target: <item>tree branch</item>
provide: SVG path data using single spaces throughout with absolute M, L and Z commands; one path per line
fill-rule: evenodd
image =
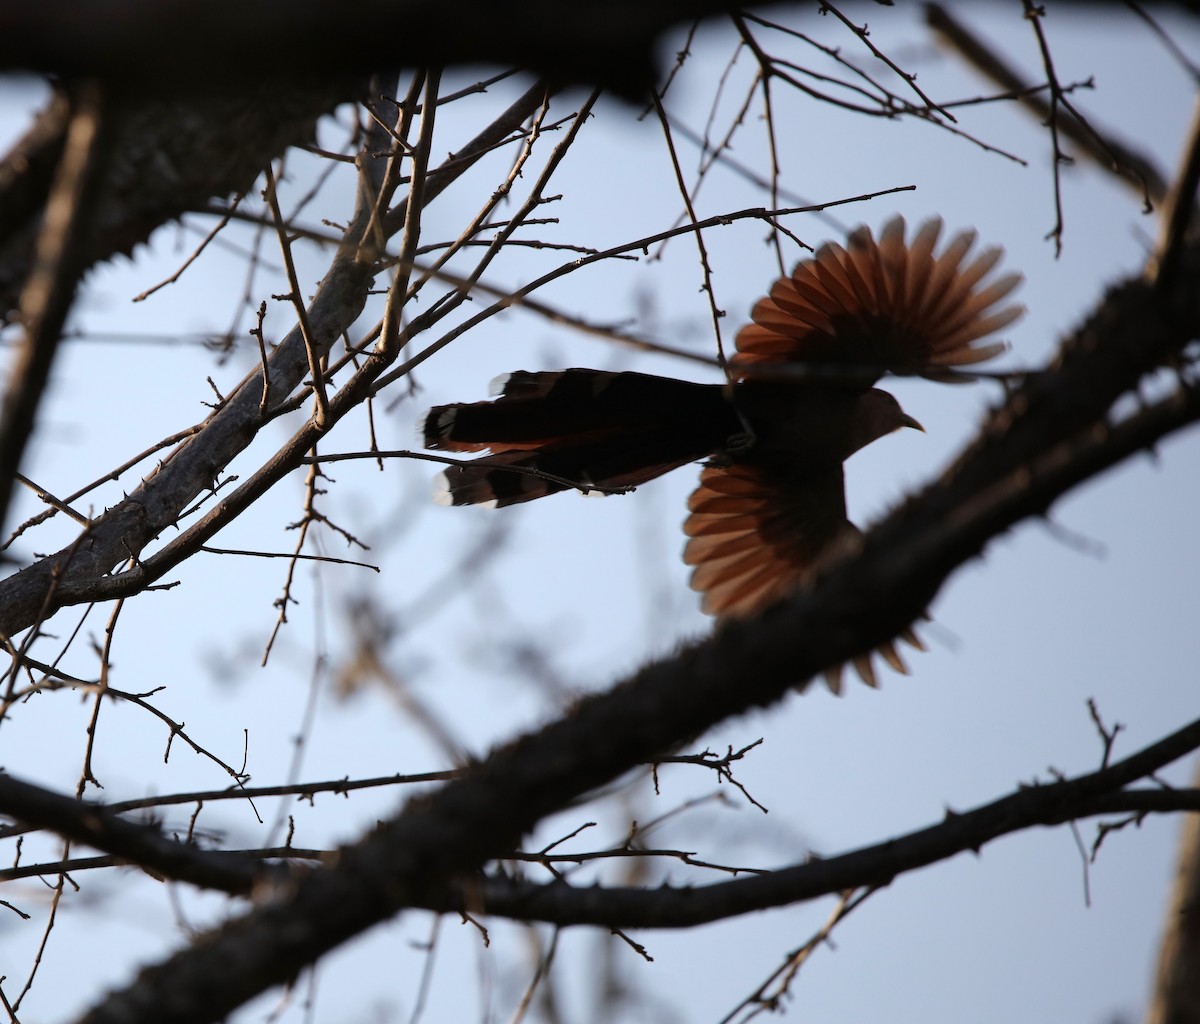
M 562 882 L 539 884 L 494 875 L 482 880 L 455 881 L 425 892 L 420 906 L 433 911 L 474 913 L 567 926 L 589 925 L 627 929 L 687 928 L 865 887 L 884 887 L 900 875 L 966 852 L 977 853 L 987 842 L 1037 826 L 1052 826 L 1099 815 L 1200 812 L 1200 790 L 1120 790 L 1121 786 L 1156 769 L 1143 770 L 1142 765 L 1163 766 L 1200 747 L 1200 720 L 1110 769 L 1051 784 L 1025 787 L 992 803 L 961 814 L 949 812 L 941 823 L 856 850 L 705 886 L 643 888 L 603 886 L 574 887 Z M 1127 765 L 1131 773 L 1106 774 Z
M 1200 815 L 1184 820 L 1173 889 L 1165 918 L 1151 1003 L 1145 1018 L 1147 1024 L 1176 1024 L 1200 1018 L 1200 977 L 1194 969 L 1200 954 Z M 1200 782 L 1200 762 L 1193 777 Z
M 196 496 L 211 488 L 217 473 L 251 443 L 270 411 L 285 402 L 310 367 L 303 333 L 297 326 L 279 343 L 268 359 L 270 407 L 265 413 L 261 406 L 263 370 L 257 369 L 247 376 L 194 436 L 127 497 L 91 524 L 84 544 L 77 543 L 43 559 L 0 582 L 0 634 L 10 636 L 66 604 L 94 600 L 94 588 L 101 580 L 110 585 L 124 577 L 106 578 L 109 571 L 169 527 Z M 372 211 L 369 202 L 360 201 L 360 207 L 309 309 L 309 326 L 323 353 L 352 324 L 361 311 L 378 269 L 374 259 L 361 253 L 358 246 Z M 426 202 L 436 197 L 496 143 L 516 129 L 542 103 L 546 87 L 535 84 L 479 135 L 431 175 L 425 191 Z M 295 466 L 276 459 L 275 472 L 264 479 L 250 501 Z M 131 593 L 153 581 L 134 568 L 122 585 Z M 228 497 L 221 507 L 227 517 L 232 507 Z M 352 396 L 339 392 L 344 407 Z M 303 443 L 306 451 L 315 438 Z
M 656 71 L 655 48 L 659 36 L 672 25 L 734 10 L 740 5 L 729 0 L 608 0 L 604 3 L 561 4 L 552 0 L 520 0 L 500 5 L 447 0 L 344 0 L 339 5 L 311 4 L 282 8 L 273 0 L 167 0 L 155 4 L 116 0 L 99 10 L 83 4 L 72 7 L 68 15 L 49 6 L 2 0 L 0 10 L 7 45 L 0 66 L 97 77 L 131 84 L 192 83 L 212 80 L 214 53 L 221 53 L 222 77 L 243 82 L 267 76 L 294 76 L 297 68 L 320 68 L 322 74 L 357 73 L 362 69 L 479 64 L 520 65 L 561 83 L 587 83 L 639 98 L 653 83 Z
M 361 77 L 338 81 L 324 78 L 303 84 L 258 80 L 243 91 L 166 92 L 160 86 L 127 92 L 110 88 L 106 98 L 106 114 L 111 134 L 111 153 L 86 231 L 74 250 L 84 269 L 119 254 L 129 254 L 157 228 L 191 210 L 202 210 L 210 199 L 246 191 L 266 164 L 289 146 L 311 139 L 318 118 L 339 104 L 359 98 L 365 90 Z M 65 94 L 57 91 L 26 134 L 0 162 L 0 318 L 11 314 L 32 262 L 34 242 L 66 135 L 69 113 Z M 0 0 L 0 19 L 8 5 Z M 203 80 L 212 81 L 211 68 Z
M 925 9 L 926 23 L 940 38 L 943 43 L 954 50 L 977 71 L 1014 96 L 1040 124 L 1049 124 L 1052 114 L 1052 105 L 984 41 L 957 19 L 948 7 L 935 3 L 927 3 Z M 1079 148 L 1080 153 L 1128 184 L 1146 201 L 1159 204 L 1168 195 L 1166 178 L 1150 159 L 1114 137 L 1080 120 L 1071 109 L 1057 112 L 1057 129 Z
M 412 906 L 439 912 L 467 912 L 564 925 L 597 925 L 612 928 L 684 928 L 858 888 L 886 886 L 898 875 L 968 851 L 977 853 L 987 842 L 1036 826 L 1051 826 L 1098 815 L 1200 812 L 1200 789 L 1126 789 L 1200 746 L 1200 719 L 1122 761 L 1076 778 L 1019 787 L 1015 793 L 964 813 L 949 812 L 938 824 L 847 853 L 769 870 L 744 878 L 698 887 L 572 887 L 564 883 L 538 884 L 501 876 L 447 880 L 416 893 Z M 264 857 L 336 860 L 313 850 L 217 851 L 166 838 L 157 825 L 132 823 L 105 805 L 80 801 L 0 774 L 0 811 L 29 827 L 40 827 L 112 855 L 64 864 L 32 865 L 0 872 L 0 879 L 113 866 L 124 861 L 153 875 L 239 896 L 250 895 L 257 887 L 283 884 L 283 867 L 261 863 Z M 578 859 L 602 859 L 615 851 L 601 851 Z M 618 853 L 637 857 L 648 851 L 622 850 Z M 537 862 L 537 854 L 521 858 Z
M 920 616 L 951 571 L 978 554 L 989 541 L 1025 517 L 1040 514 L 1070 488 L 1200 416 L 1200 398 L 1191 386 L 1115 427 L 1106 425 L 1113 401 L 1147 372 L 1180 351 L 1200 330 L 1200 291 L 1182 286 L 1170 295 L 1155 292 L 1139 278 L 1114 287 L 1048 370 L 1030 377 L 985 423 L 981 436 L 949 472 L 867 534 L 861 552 L 830 569 L 811 589 L 784 600 L 753 620 L 730 622 L 708 639 L 646 666 L 610 691 L 581 701 L 572 714 L 495 752 L 465 777 L 407 805 L 403 812 L 339 853 L 336 866 L 305 873 L 273 892 L 270 899 L 141 975 L 86 1015 L 87 1022 L 213 1021 L 275 984 L 283 983 L 324 953 L 439 888 L 513 849 L 539 820 L 639 763 L 653 761 L 731 715 L 776 702 L 793 687 L 894 637 Z M 1188 249 L 1184 281 L 1196 280 L 1200 249 Z
M 5 523 L 12 491 L 50 373 L 66 319 L 85 266 L 79 257 L 78 244 L 94 214 L 94 201 L 112 152 L 112 137 L 102 88 L 95 82 L 83 82 L 74 91 L 63 149 L 34 250 L 31 271 L 22 288 L 19 314 L 26 330 L 11 370 L 0 416 L 0 527 Z

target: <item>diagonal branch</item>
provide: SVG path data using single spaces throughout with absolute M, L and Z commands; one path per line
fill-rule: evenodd
M 947 6 L 929 2 L 925 9 L 926 23 L 942 40 L 980 73 L 990 79 L 1028 108 L 1039 123 L 1049 124 L 1052 114 L 1051 104 L 985 42 L 958 20 Z M 1072 110 L 1059 110 L 1057 114 L 1057 127 L 1086 157 L 1124 181 L 1146 201 L 1159 204 L 1167 195 L 1167 183 L 1163 175 L 1150 159 L 1114 137 L 1079 119 Z
M 270 874 L 261 863 L 219 852 L 201 850 L 188 843 L 168 838 L 157 826 L 133 822 L 101 806 L 74 799 L 41 787 L 0 774 L 0 807 L 5 815 L 25 824 L 37 824 L 81 844 L 91 846 L 138 866 L 152 874 L 230 893 L 250 893 L 254 884 Z
M 1147 266 L 1147 277 L 1161 287 L 1169 289 L 1174 285 L 1172 279 L 1177 271 L 1184 246 L 1196 217 L 1197 190 L 1200 185 L 1200 98 L 1198 98 L 1193 111 L 1193 118 L 1181 168 L 1164 204 L 1157 248 Z
M 32 266 L 20 297 L 20 318 L 26 330 L 12 367 L 0 417 L 0 526 L 5 522 L 12 491 L 50 372 L 70 307 L 85 266 L 78 256 L 78 244 L 93 214 L 96 194 L 112 152 L 110 122 L 102 89 L 96 82 L 84 82 L 75 89 L 62 154 L 35 245 Z
M 430 910 L 483 912 L 491 915 L 561 925 L 595 925 L 613 928 L 686 928 L 860 888 L 886 886 L 899 875 L 966 852 L 978 853 L 982 846 L 998 838 L 1038 826 L 1051 826 L 1098 815 L 1194 812 L 1200 809 L 1199 790 L 1124 789 L 1129 783 L 1145 777 L 1200 747 L 1199 719 L 1128 758 L 1102 770 L 1044 785 L 1022 786 L 1006 797 L 962 813 L 949 812 L 938 824 L 833 857 L 812 859 L 779 869 L 703 886 L 645 888 L 540 884 L 499 876 L 456 882 L 424 892 L 422 906 Z
M 75 250 L 84 268 L 131 251 L 157 228 L 192 210 L 202 210 L 210 199 L 246 191 L 265 165 L 289 146 L 310 140 L 318 118 L 340 103 L 357 99 L 364 90 L 360 76 L 349 80 L 322 80 L 304 84 L 259 81 L 244 91 L 164 91 L 161 86 L 129 92 L 110 90 L 106 99 L 112 152 L 86 233 Z M 70 114 L 65 94 L 57 91 L 26 134 L 0 162 L 0 318 L 13 309 L 32 262 L 35 238 L 58 160 L 62 153 Z
M 211 486 L 217 473 L 249 445 L 272 410 L 284 403 L 309 369 L 309 355 L 302 332 L 297 326 L 280 342 L 268 360 L 270 405 L 262 410 L 263 370 L 257 369 L 248 375 L 195 435 L 128 496 L 90 525 L 86 544 L 75 544 L 43 559 L 0 582 L 0 634 L 10 636 L 69 602 L 70 594 L 100 579 L 176 521 L 182 509 Z M 361 196 L 359 207 L 337 253 L 308 310 L 310 333 L 321 354 L 352 324 L 362 310 L 378 269 L 376 262 L 358 248 L 373 207 Z M 543 102 L 545 85 L 535 84 L 479 135 L 430 176 L 425 193 L 427 203 L 440 194 L 492 146 L 512 132 Z
M 1160 944 L 1152 999 L 1145 1018 L 1147 1024 L 1168 1024 L 1198 1019 L 1200 1015 L 1200 976 L 1194 968 L 1200 957 L 1200 918 L 1195 911 L 1200 904 L 1200 815 L 1194 815 L 1184 821 L 1171 897 L 1165 913 L 1164 929 Z M 1194 780 L 1200 781 L 1200 763 L 1193 775 Z
M 495 752 L 466 776 L 408 804 L 404 811 L 339 853 L 336 865 L 297 876 L 254 909 L 154 967 L 85 1016 L 86 1022 L 215 1021 L 271 986 L 285 982 L 321 955 L 406 907 L 418 906 L 428 893 L 510 851 L 541 819 L 634 766 L 654 760 L 730 716 L 773 703 L 824 669 L 886 642 L 918 618 L 950 574 L 1021 519 L 1040 514 L 1071 488 L 1200 416 L 1198 390 L 1183 384 L 1173 397 L 1115 427 L 1108 424 L 1112 403 L 1145 373 L 1178 354 L 1200 330 L 1200 292 L 1186 285 L 1163 295 L 1138 278 L 1111 290 L 1088 321 L 1064 344 L 1056 363 L 1027 381 L 985 422 L 981 435 L 944 477 L 907 502 L 866 536 L 861 552 L 830 569 L 809 591 L 798 593 L 751 620 L 733 622 L 669 659 L 648 664 L 612 690 L 580 702 L 570 715 Z M 1188 249 L 1181 280 L 1194 281 L 1200 269 L 1200 246 Z

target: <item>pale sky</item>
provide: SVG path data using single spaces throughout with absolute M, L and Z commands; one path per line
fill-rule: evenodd
M 431 465 L 338 463 L 322 509 L 372 546 L 364 555 L 327 532 L 313 550 L 379 564 L 382 574 L 345 566 L 301 567 L 289 618 L 266 669 L 256 667 L 274 622 L 285 562 L 200 555 L 178 571 L 179 588 L 138 598 L 121 610 L 113 684 L 136 693 L 167 686 L 154 702 L 227 762 L 242 764 L 245 726 L 252 785 L 436 770 L 448 761 L 392 692 L 374 685 L 344 701 L 332 694 L 362 598 L 378 600 L 392 632 L 388 669 L 476 755 L 547 719 L 576 693 L 604 687 L 644 661 L 712 628 L 687 585 L 679 526 L 696 471 L 687 467 L 628 496 L 586 502 L 568 494 L 514 510 L 438 509 L 428 500 Z M 767 816 L 733 792 L 669 820 L 651 839 L 718 863 L 765 867 L 836 853 L 923 827 L 1037 779 L 1096 768 L 1102 753 L 1085 701 L 1124 726 L 1117 753 L 1127 755 L 1194 717 L 1200 597 L 1193 528 L 1200 450 L 1188 434 L 1078 490 L 1046 522 L 1023 525 L 954 577 L 931 609 L 927 654 L 912 654 L 908 680 L 885 671 L 879 692 L 854 685 L 838 700 L 815 687 L 776 708 L 722 724 L 705 741 L 714 751 L 765 740 L 736 772 Z M 1081 1022 L 1137 1019 L 1145 1007 L 1172 868 L 1178 821 L 1151 819 L 1110 838 L 1087 870 L 1069 828 L 1024 833 L 897 880 L 845 921 L 794 982 L 787 1008 L 802 1021 Z M 1045 239 L 1055 217 L 1046 131 L 1013 104 L 961 108 L 961 129 L 1027 162 L 1023 165 L 930 125 L 838 112 L 775 87 L 782 183 L 817 202 L 908 184 L 918 189 L 834 211 L 843 226 L 941 214 L 950 229 L 973 226 L 1027 277 L 1005 367 L 1038 367 L 1116 278 L 1137 272 L 1158 226 L 1124 185 L 1084 162 L 1064 171 L 1065 240 L 1061 259 Z M 134 259 L 94 272 L 74 325 L 99 336 L 66 346 L 27 473 L 64 494 L 203 416 L 210 387 L 230 388 L 258 359 L 237 301 L 247 286 L 241 252 L 218 248 L 148 303 L 129 300 L 182 262 L 209 225 L 164 229 Z M 235 911 L 230 901 L 112 871 L 81 873 L 65 901 L 22 1021 L 64 1021 L 136 969 L 186 944 L 189 931 Z M 718 1022 L 821 925 L 833 901 L 821 901 L 686 932 L 637 933 L 653 964 L 617 942 L 606 951 L 632 995 L 620 1020 Z M 1083 110 L 1172 173 L 1191 117 L 1195 86 L 1139 20 L 1053 6 L 1045 24 L 1062 82 L 1095 81 L 1072 95 Z M 550 187 L 552 223 L 524 236 L 605 248 L 671 227 L 682 208 L 654 119 L 605 101 Z M 706 378 L 703 366 L 633 353 L 517 310 L 466 335 L 417 371 L 418 394 L 400 390 L 374 410 L 381 448 L 413 448 L 422 412 L 438 402 L 486 398 L 488 380 L 505 371 L 589 364 Z M 613 261 L 564 278 L 540 298 L 575 315 L 709 353 L 713 343 L 693 242 L 675 238 L 661 260 Z M 864 526 L 941 468 L 966 442 L 995 389 L 888 382 L 929 433 L 886 438 L 847 464 L 850 516 Z M 319 969 L 312 1020 L 409 1021 L 426 962 L 429 915 L 411 913 L 339 951 Z M 423 1021 L 509 1020 L 532 968 L 519 930 L 494 921 L 487 951 L 475 929 L 448 918 L 441 926 Z M 164 765 L 165 728 L 143 712 L 106 704 L 96 753 L 104 800 L 226 786 L 221 769 L 178 745 Z M 278 841 L 278 815 L 295 814 L 297 846 L 326 846 L 353 838 L 407 795 L 387 790 L 261 807 L 265 826 L 240 802 L 206 808 L 199 823 L 234 848 Z M 4 770 L 73 793 L 91 705 L 58 693 L 22 706 L 2 730 Z M 660 795 L 640 776 L 602 806 L 559 814 L 525 844 L 533 850 L 593 819 L 600 823 L 564 849 L 589 850 L 621 842 L 631 817 L 643 823 L 717 790 L 708 772 L 677 766 L 660 773 Z M 744 221 L 706 234 L 727 343 L 777 272 L 760 222 Z M 915 11 L 868 7 L 872 39 L 939 101 L 971 98 L 993 90 L 931 44 Z M 733 40 L 726 29 L 704 31 L 666 104 L 680 123 L 701 130 Z M 290 551 L 304 493 L 297 475 L 216 539 L 221 547 Z M 0 916 L 0 968 L 6 992 L 23 982 L 44 928 L 48 889 L 30 880 L 3 894 L 34 917 Z M 596 935 L 575 930 L 560 940 L 558 988 L 569 1021 L 592 1020 L 605 948 Z M 424 221 L 423 239 L 453 239 L 508 168 L 503 154 L 437 201 Z M 1033 78 L 1040 67 L 1032 34 L 1012 4 L 971 7 L 972 25 Z M 445 109 L 437 152 L 451 151 L 516 94 L 511 82 Z M 698 217 L 765 204 L 763 192 L 732 173 L 717 172 L 698 196 Z M 530 251 L 497 261 L 486 280 L 511 288 L 570 258 L 565 252 Z M 63 667 L 91 678 L 109 609 L 93 610 Z M 233 321 L 245 343 L 224 363 L 199 346 L 133 340 L 224 331 Z M 806 15 L 798 25 L 882 78 L 860 47 L 830 19 Z M 735 140 L 735 158 L 762 171 L 767 157 L 758 103 Z M 23 558 L 70 542 L 71 524 L 53 523 L 15 546 Z M 33 87 L 13 82 L 3 93 L 6 136 L 31 110 Z M 368 438 L 361 416 L 340 425 L 323 452 L 363 450 Z M 1180 47 L 1200 61 L 1196 22 L 1156 11 Z M 813 246 L 841 233 L 825 220 L 800 215 L 787 226 Z M 715 123 L 728 125 L 751 64 L 742 53 Z M 450 571 L 492 529 L 496 548 L 465 578 Z M 349 198 L 335 191 L 300 219 L 344 218 Z M 274 426 L 231 472 L 246 472 L 287 433 Z M 284 289 L 268 267 L 253 284 L 254 303 Z M 83 613 L 71 608 L 52 622 L 60 645 Z M 260 1021 L 280 1000 L 273 992 L 237 1018 Z M 665 877 L 699 883 L 724 879 L 671 865 Z M 308 186 L 314 162 L 294 159 L 296 196 Z M 96 510 L 134 485 L 134 474 L 97 495 Z M 184 831 L 192 806 L 162 811 L 169 828 Z M 54 844 L 28 842 L 21 862 L 53 856 Z M 279 338 L 292 321 L 277 302 L 267 326 Z M 315 252 L 300 266 L 310 288 L 326 260 Z M 301 997 L 279 1019 L 306 1019 Z M 679 143 L 689 178 L 698 155 Z M 1080 840 L 1089 847 L 1096 823 L 1081 823 Z M 17 521 L 37 510 L 23 495 Z M 1163 774 L 1181 785 L 1187 764 Z M 227 237 L 249 246 L 252 228 Z M 315 719 L 305 725 L 314 678 Z

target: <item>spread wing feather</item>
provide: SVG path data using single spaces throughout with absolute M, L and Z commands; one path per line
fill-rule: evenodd
M 999 248 L 989 248 L 967 261 L 977 236 L 973 230 L 957 234 L 938 252 L 942 226 L 940 217 L 926 221 L 906 245 L 904 219 L 897 216 L 886 225 L 877 240 L 865 226 L 850 234 L 845 246 L 830 243 L 799 263 L 790 276 L 781 278 L 753 308 L 751 322 L 738 333 L 733 369 L 751 377 L 755 366 L 812 361 L 873 367 L 881 377 L 885 371 L 920 372 L 974 364 L 1005 351 L 1004 342 L 976 343 L 1011 324 L 1024 312 L 1019 305 L 1001 305 L 1020 282 L 1020 275 L 1009 274 L 985 283 L 1003 253 Z
M 1017 273 L 993 277 L 1002 250 L 990 247 L 972 255 L 977 235 L 969 229 L 942 242 L 942 220 L 927 219 L 906 242 L 906 222 L 897 216 L 876 237 L 866 226 L 854 230 L 843 244 L 826 244 L 773 284 L 736 337 L 732 391 L 647 375 L 584 370 L 508 374 L 495 384 L 496 401 L 439 406 L 430 411 L 424 426 L 426 447 L 459 452 L 491 451 L 490 458 L 447 468 L 438 499 L 448 504 L 512 504 L 571 487 L 630 486 L 717 451 L 719 461 L 706 467 L 689 502 L 684 560 L 693 567 L 691 586 L 702 592 L 704 609 L 723 618 L 750 615 L 812 579 L 817 566 L 859 535 L 847 518 L 841 457 L 900 425 L 900 410 L 869 390 L 870 381 L 890 371 L 948 378 L 943 371 L 991 359 L 1007 346 L 988 338 L 1013 323 L 1024 310 L 1006 301 L 1021 280 Z M 771 367 L 808 363 L 856 369 L 850 391 L 781 390 L 770 381 Z M 869 655 L 851 662 L 865 681 L 876 682 Z M 876 652 L 890 665 L 904 670 L 893 643 Z M 730 440 L 751 431 L 749 445 L 731 446 Z M 830 687 L 840 686 L 840 667 L 829 674 Z M 826 428 L 833 441 L 824 447 L 819 443 Z M 908 630 L 900 639 L 920 645 Z
M 842 535 L 857 533 L 846 518 L 841 465 L 799 476 L 787 473 L 786 467 L 736 463 L 705 468 L 688 504 L 690 513 L 683 527 L 688 539 L 683 560 L 694 567 L 690 585 L 703 592 L 705 611 L 722 616 L 748 615 L 798 586 L 809 577 L 816 559 Z

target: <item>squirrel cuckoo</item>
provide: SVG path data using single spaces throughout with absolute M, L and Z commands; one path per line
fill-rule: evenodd
M 567 489 L 621 489 L 640 484 L 685 464 L 707 459 L 687 508 L 685 559 L 706 611 L 722 617 L 748 616 L 808 581 L 820 559 L 859 535 L 846 513 L 843 462 L 856 451 L 903 426 L 921 429 L 890 394 L 871 386 L 888 371 L 936 378 L 940 371 L 986 360 L 1005 350 L 1004 342 L 980 342 L 1021 316 L 1021 306 L 999 305 L 1021 280 L 1016 273 L 988 280 L 1002 253 L 990 248 L 967 261 L 976 232 L 961 232 L 937 252 L 942 220 L 930 219 L 905 243 L 905 223 L 899 216 L 886 224 L 877 241 L 864 226 L 849 235 L 846 246 L 827 244 L 774 284 L 738 333 L 727 384 L 703 384 L 637 373 L 577 369 L 512 373 L 494 381 L 495 400 L 437 406 L 428 413 L 423 428 L 426 448 L 457 452 L 491 451 L 487 459 L 448 467 L 439 478 L 434 498 L 441 504 L 505 506 Z M 892 645 L 879 649 L 893 667 L 905 671 Z M 869 658 L 855 661 L 866 682 L 874 682 Z M 910 630 L 904 638 L 920 647 Z

